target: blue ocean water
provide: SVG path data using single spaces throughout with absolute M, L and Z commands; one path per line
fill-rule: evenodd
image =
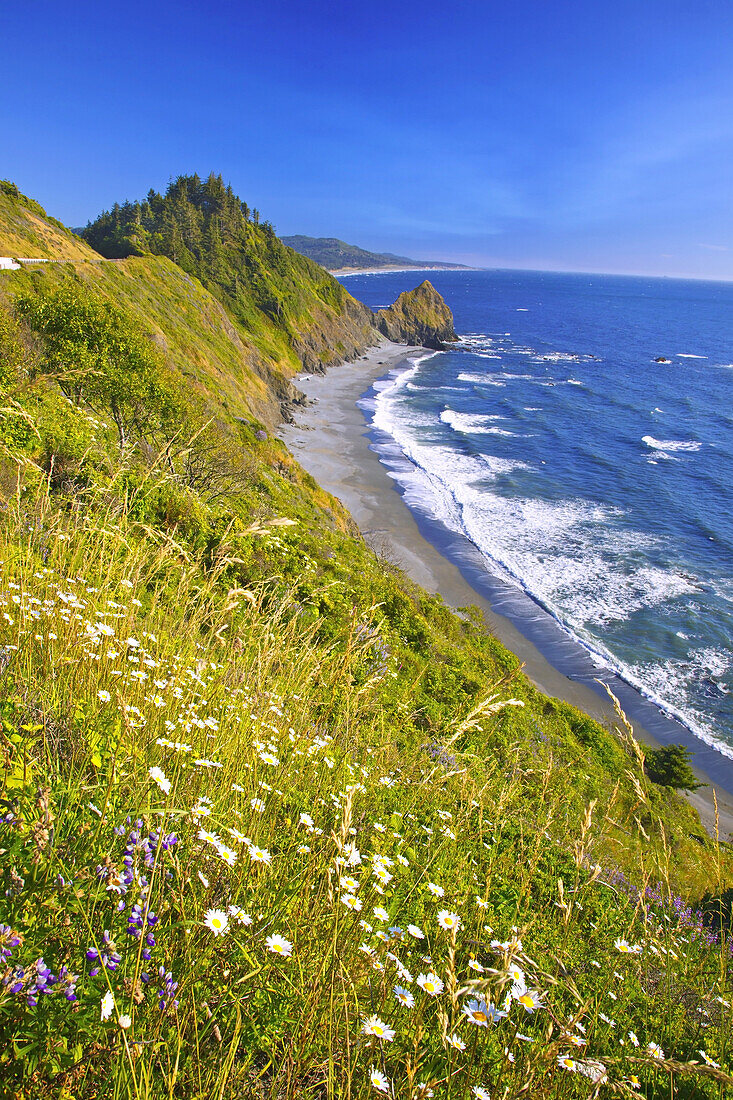
M 409 506 L 474 545 L 488 574 L 549 612 L 570 639 L 583 646 L 597 669 L 611 669 L 708 743 L 733 756 L 733 284 L 636 277 L 508 271 L 428 273 L 452 309 L 460 342 L 448 351 L 419 358 L 378 384 L 367 407 L 376 442 Z M 349 291 L 375 309 L 425 277 L 411 272 L 345 277 Z

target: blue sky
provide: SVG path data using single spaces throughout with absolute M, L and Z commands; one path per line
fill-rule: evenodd
M 218 171 L 283 234 L 335 235 L 368 248 L 483 265 L 681 275 L 733 279 L 733 5 L 727 0 L 480 0 L 328 2 L 189 0 L 126 1 L 24 0 L 0 11 L 0 62 L 2 66 L 0 171 L 69 225 L 81 225 L 117 200 L 140 197 L 180 173 Z

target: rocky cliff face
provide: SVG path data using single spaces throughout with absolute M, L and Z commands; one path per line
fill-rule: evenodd
M 451 310 L 429 281 L 425 281 L 412 291 L 402 293 L 391 307 L 378 311 L 375 315 L 375 323 L 380 332 L 394 342 L 426 347 L 442 350 L 447 343 L 457 340 Z

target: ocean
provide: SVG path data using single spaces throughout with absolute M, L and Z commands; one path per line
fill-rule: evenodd
M 342 278 L 351 293 L 373 308 L 386 305 L 427 276 L 452 308 L 460 341 L 445 352 L 411 357 L 403 368 L 380 380 L 360 403 L 369 424 L 372 443 L 428 537 L 565 673 L 591 684 L 598 679 L 631 688 L 621 699 L 661 741 L 680 740 L 697 749 L 700 740 L 733 758 L 733 284 L 655 278 L 497 270 L 476 272 L 398 272 Z

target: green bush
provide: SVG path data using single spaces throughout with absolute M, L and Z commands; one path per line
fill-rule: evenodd
M 646 753 L 645 764 L 645 770 L 648 777 L 657 784 L 675 789 L 693 791 L 707 784 L 698 781 L 690 766 L 690 753 L 682 744 L 672 744 Z
M 126 313 L 107 300 L 95 295 L 80 283 L 67 283 L 51 290 L 20 293 L 15 303 L 19 313 L 42 338 L 45 351 L 43 370 L 55 375 L 63 391 L 78 404 L 85 403 L 98 412 L 113 417 L 122 446 L 133 436 L 150 439 L 175 429 L 179 405 L 153 344 Z

